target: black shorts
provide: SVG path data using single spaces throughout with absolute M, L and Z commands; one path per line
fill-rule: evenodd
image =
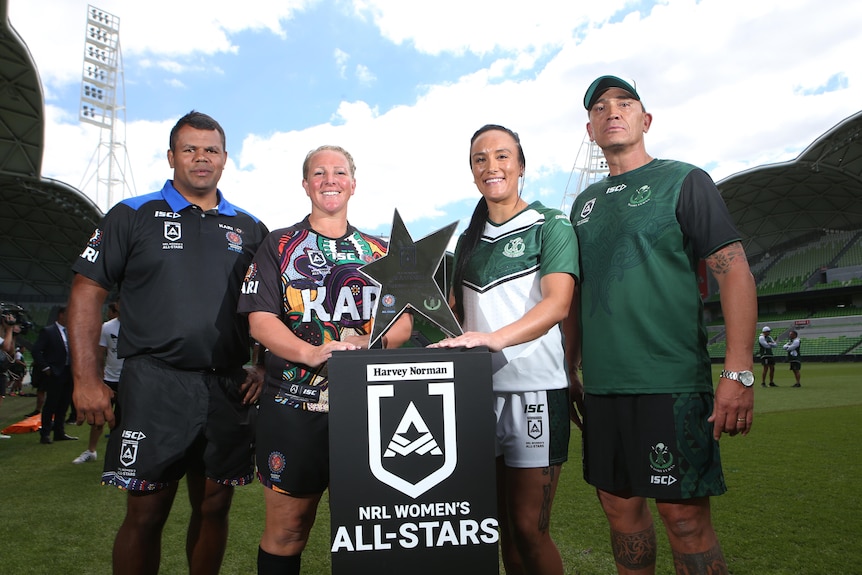
M 791 360 L 789 363 L 789 367 L 791 371 L 794 371 L 801 370 L 801 361 L 797 360 Z
M 256 409 L 252 406 L 242 406 L 240 388 L 245 378 L 245 371 L 241 368 L 219 373 L 178 370 L 154 358 L 140 356 L 126 359 L 120 379 L 117 403 L 122 413 L 121 421 L 110 434 L 106 455 L 102 483 L 133 491 L 155 491 L 179 480 L 190 468 L 198 471 L 208 478 L 225 485 L 244 485 L 253 480 L 253 457 Z
M 256 459 L 259 479 L 262 484 L 278 492 L 299 495 L 323 493 L 329 485 L 329 413 L 304 410 L 300 407 L 279 403 L 272 397 L 261 398 L 258 421 Z
M 713 409 L 712 393 L 681 393 L 681 394 L 585 396 L 583 443 L 584 447 L 584 477 L 588 483 L 600 489 L 617 494 L 672 500 L 679 500 L 723 494 L 726 490 L 720 459 L 719 444 L 712 438 L 713 426 L 707 420 Z
M 775 357 L 773 356 L 762 356 L 761 359 L 761 363 L 764 367 L 765 366 L 775 365 Z

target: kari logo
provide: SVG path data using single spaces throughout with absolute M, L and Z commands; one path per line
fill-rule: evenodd
M 102 231 L 98 228 L 94 230 L 92 235 L 88 241 L 88 246 L 97 247 L 99 246 L 102 240 Z
M 243 241 L 241 235 L 232 231 L 226 232 L 226 238 L 229 243 L 235 245 L 242 245 Z
M 164 224 L 164 237 L 168 240 L 172 242 L 176 242 L 180 240 L 182 236 L 181 223 L 175 222 L 166 221 Z
M 285 466 L 285 458 L 282 452 L 274 451 L 269 454 L 268 460 L 268 464 L 270 471 L 274 473 L 279 474 L 284 470 Z
M 382 400 L 395 397 L 395 385 L 370 385 L 367 390 L 369 438 L 369 466 L 374 476 L 383 483 L 415 499 L 447 478 L 455 471 L 457 460 L 455 398 L 453 381 L 433 383 L 427 383 L 427 397 L 439 399 L 441 413 L 426 413 L 424 418 L 413 400 L 401 413 L 389 413 L 385 404 L 398 404 Z M 421 461 L 423 469 L 429 470 L 421 477 L 405 477 L 401 471 L 411 467 L 402 464 Z M 399 421 L 393 434 L 385 440 L 386 446 L 383 450 L 382 425 L 383 419 L 390 420 L 394 417 Z M 435 437 L 426 421 L 431 417 L 442 422 L 443 437 Z M 428 458 L 435 460 L 429 464 Z

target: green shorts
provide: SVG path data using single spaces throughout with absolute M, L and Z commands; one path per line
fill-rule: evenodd
M 723 494 L 726 488 L 720 460 L 719 443 L 712 438 L 713 426 L 707 420 L 713 409 L 712 393 L 682 393 L 647 395 L 586 395 L 584 413 L 584 477 L 588 483 L 602 490 L 617 494 L 672 500 L 679 500 Z

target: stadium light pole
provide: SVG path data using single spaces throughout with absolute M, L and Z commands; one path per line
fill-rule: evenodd
M 120 199 L 134 194 L 134 183 L 125 142 L 125 99 L 122 54 L 120 46 L 120 21 L 118 17 L 88 4 L 79 113 L 79 121 L 100 127 L 100 141 L 85 171 L 80 188 L 83 192 L 95 177 L 95 201 L 105 212 L 113 205 L 118 191 Z M 103 188 L 106 192 L 104 203 L 100 202 Z
M 607 176 L 609 172 L 607 161 L 601 149 L 595 142 L 590 140 L 589 134 L 585 131 L 581 145 L 575 159 L 563 196 L 560 209 L 568 215 L 575 197 L 589 186 Z M 570 192 L 569 187 L 573 174 L 578 171 L 578 180 L 574 190 Z

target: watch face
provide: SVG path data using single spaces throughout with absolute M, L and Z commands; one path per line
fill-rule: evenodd
M 750 371 L 740 371 L 739 374 L 739 380 L 744 386 L 749 387 L 753 385 L 754 381 L 754 374 Z

